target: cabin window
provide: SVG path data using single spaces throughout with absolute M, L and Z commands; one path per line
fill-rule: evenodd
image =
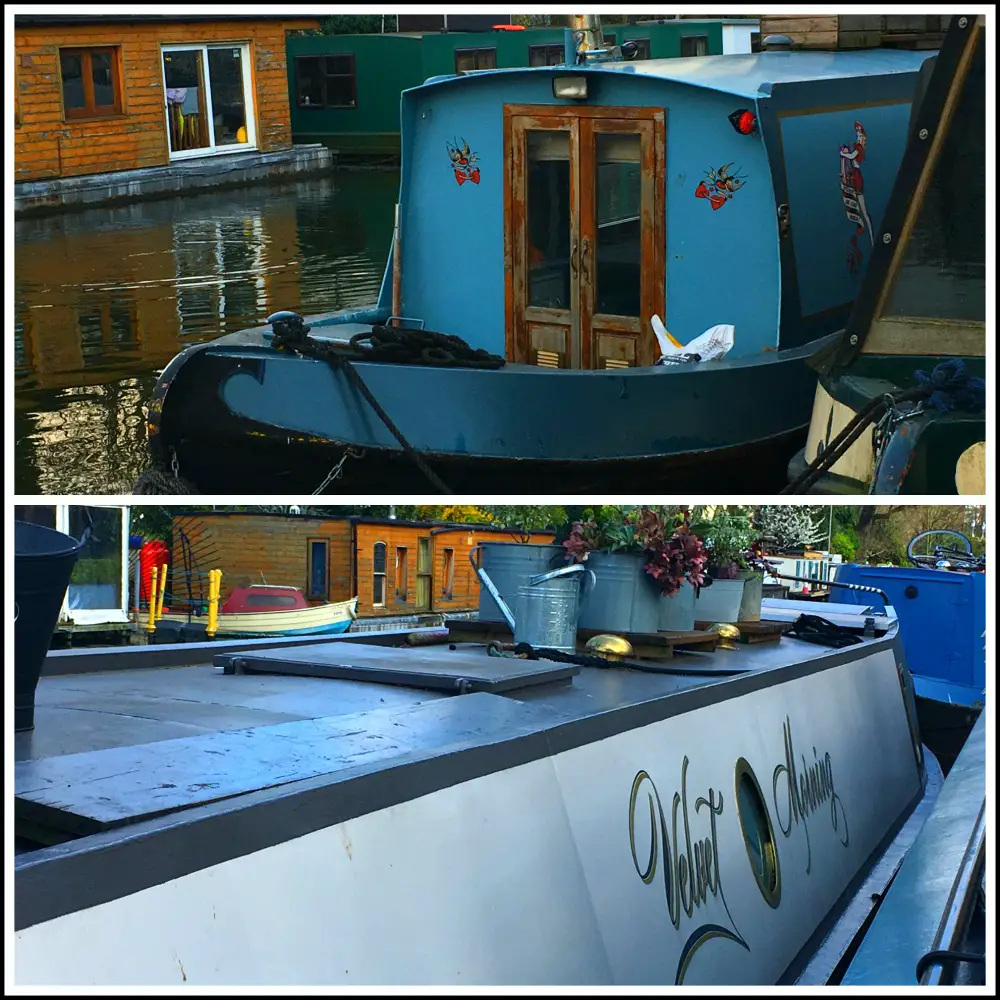
M 264 595 L 258 594 L 247 594 L 243 602 L 249 607 L 267 607 L 296 608 L 298 603 L 295 597 L 290 595 L 284 595 L 268 594 Z
M 527 133 L 527 196 L 526 214 L 528 222 L 528 304 L 533 307 L 569 310 L 571 301 L 570 239 L 571 233 L 570 166 L 570 132 L 565 130 L 532 130 Z
M 408 582 L 408 551 L 406 547 L 396 547 L 395 584 L 395 599 L 396 603 L 405 603 L 407 598 Z
M 446 600 L 452 600 L 454 596 L 455 552 L 454 548 L 445 548 L 444 552 L 442 578 L 442 598 Z
M 344 53 L 325 56 L 297 57 L 295 61 L 296 73 L 296 103 L 299 108 L 357 108 L 356 67 L 354 53 Z
M 596 243 L 596 304 L 598 313 L 622 316 L 639 316 L 641 288 L 641 136 L 637 133 L 601 132 L 596 137 L 596 157 L 597 163 L 595 193 L 597 222 Z
M 373 607 L 384 607 L 386 603 L 386 561 L 387 548 L 385 542 L 375 542 L 373 549 Z
M 681 37 L 681 57 L 694 56 L 704 56 L 708 54 L 708 39 L 706 35 L 690 35 Z
M 534 67 L 554 66 L 561 65 L 565 62 L 565 45 L 529 45 L 529 66 Z
M 751 32 L 750 41 L 750 49 L 751 53 L 756 53 L 762 51 L 761 40 L 761 35 L 759 31 Z
M 430 537 L 420 537 L 417 543 L 416 594 L 416 610 L 429 610 L 431 605 L 432 583 L 432 563 Z
M 611 48 L 617 44 L 617 37 L 616 33 L 612 33 L 604 32 L 603 34 L 604 44 L 606 48 Z
M 311 599 L 328 599 L 328 542 L 324 540 L 308 540 L 308 579 L 307 596 Z
M 459 74 L 477 70 L 496 69 L 496 48 L 490 48 L 468 48 L 455 50 L 455 72 Z
M 61 79 L 64 115 L 64 120 L 95 118 L 122 114 L 121 84 L 119 70 L 119 47 L 103 47 L 99 48 L 67 48 L 59 50 Z

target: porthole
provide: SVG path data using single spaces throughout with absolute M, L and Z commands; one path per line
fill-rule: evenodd
M 764 900 L 774 909 L 780 905 L 781 885 L 777 848 L 772 825 L 759 784 L 750 765 L 743 757 L 737 761 L 735 772 L 735 796 L 741 829 L 751 869 Z

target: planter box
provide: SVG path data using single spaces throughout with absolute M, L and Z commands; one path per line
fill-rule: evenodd
M 591 552 L 585 565 L 595 573 L 596 583 L 592 591 L 584 600 L 578 623 L 579 628 L 618 633 L 654 633 L 658 631 L 661 599 L 658 588 L 644 571 L 646 559 L 644 554 Z
M 696 618 L 695 614 L 696 600 L 694 586 L 686 581 L 679 591 L 671 597 L 661 597 L 659 601 L 659 631 L 690 631 L 694 630 Z
M 745 580 L 713 580 L 712 585 L 706 588 L 702 588 L 696 602 L 695 611 L 697 620 L 714 623 L 734 623 L 738 621 L 743 594 Z

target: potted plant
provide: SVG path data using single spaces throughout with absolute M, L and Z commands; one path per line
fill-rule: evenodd
M 741 561 L 743 565 L 742 573 L 744 585 L 738 619 L 740 621 L 760 621 L 763 592 L 763 580 L 768 571 L 777 569 L 764 558 L 762 540 L 756 540 L 748 551 L 743 554 Z
M 753 524 L 749 515 L 740 508 L 717 508 L 712 511 L 705 511 L 696 523 L 695 530 L 703 539 L 708 550 L 708 571 L 710 585 L 700 590 L 696 599 L 696 618 L 701 621 L 734 623 L 739 620 L 744 588 L 744 575 L 748 567 L 746 557 L 755 541 Z
M 701 586 L 706 558 L 700 539 L 692 534 L 683 514 L 659 508 L 603 507 L 583 521 L 575 522 L 563 544 L 569 561 L 587 562 L 597 580 L 593 598 L 585 599 L 579 622 L 581 628 L 618 632 L 651 633 L 661 628 L 662 596 L 672 597 L 680 592 L 685 582 Z

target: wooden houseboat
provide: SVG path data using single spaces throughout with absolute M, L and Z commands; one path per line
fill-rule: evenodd
M 835 351 L 822 363 L 806 445 L 788 465 L 789 491 L 856 492 L 886 494 L 984 494 L 986 487 L 985 448 L 986 286 L 988 272 L 983 206 L 989 201 L 982 164 L 990 159 L 986 142 L 986 41 L 983 15 L 953 16 L 939 55 L 923 67 L 919 102 L 914 105 L 905 155 L 872 254 L 872 263 Z
M 941 785 L 940 769 L 920 744 L 896 624 L 887 617 L 865 635 L 864 614 L 847 615 L 840 649 L 775 634 L 769 642 L 678 652 L 666 661 L 585 662 L 496 656 L 445 631 L 402 636 L 362 635 L 307 646 L 215 648 L 192 666 L 189 647 L 134 649 L 135 667 L 95 674 L 77 657 L 74 675 L 41 677 L 34 731 L 16 736 L 14 942 L 18 986 L 211 986 L 506 985 L 729 986 L 829 981 L 869 921 Z M 156 712 L 135 712 L 136 698 L 155 699 Z
M 808 421 L 816 378 L 808 362 L 828 348 L 848 318 L 903 151 L 918 71 L 928 52 L 880 50 L 853 52 L 778 51 L 685 59 L 627 60 L 605 46 L 598 26 L 582 15 L 582 29 L 567 36 L 565 65 L 438 76 L 402 94 L 402 181 L 396 232 L 378 302 L 309 319 L 277 313 L 271 324 L 189 348 L 170 362 L 158 381 L 146 420 L 154 460 L 203 491 L 312 492 L 322 483 L 369 493 L 403 488 L 493 493 L 732 485 L 736 457 L 746 471 L 772 457 L 780 479 Z M 734 329 L 734 345 L 721 361 L 689 353 L 685 363 L 655 364 L 661 356 L 718 326 Z
M 139 14 L 125 10 L 115 14 L 16 13 L 13 26 L 14 138 L 13 172 L 16 182 L 48 181 L 160 167 L 185 159 L 222 154 L 285 150 L 291 147 L 285 43 L 287 32 L 317 29 L 319 18 L 289 14 Z
M 173 516 L 171 563 L 172 578 L 165 604 L 172 613 L 205 612 L 208 570 L 222 569 L 221 600 L 224 606 L 236 590 L 258 584 L 299 588 L 310 605 L 328 605 L 357 600 L 356 617 L 392 617 L 434 612 L 475 611 L 479 602 L 479 582 L 467 555 L 481 541 L 550 543 L 554 538 L 553 531 L 518 533 L 482 524 L 454 524 L 357 517 L 329 517 L 237 511 L 179 512 Z

